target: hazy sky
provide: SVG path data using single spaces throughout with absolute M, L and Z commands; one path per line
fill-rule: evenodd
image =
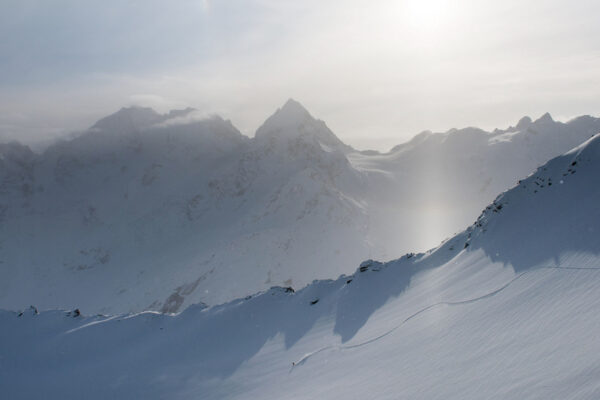
M 438 130 L 474 125 L 486 128 L 505 127 L 524 115 L 536 117 L 548 111 L 559 120 L 582 114 L 600 115 L 600 0 L 490 0 L 398 0 L 394 1 L 260 0 L 113 0 L 93 1 L 71 0 L 0 0 L 0 138 L 50 138 L 91 125 L 95 120 L 126 105 L 147 105 L 161 111 L 189 106 L 230 119 L 241 131 L 251 136 L 264 119 L 291 96 L 305 105 L 313 115 L 324 120 L 341 139 L 360 148 L 386 149 L 425 129 Z

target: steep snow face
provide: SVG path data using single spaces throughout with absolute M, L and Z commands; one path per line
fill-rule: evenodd
M 600 292 L 600 221 L 598 175 L 600 168 L 600 134 L 564 155 L 554 159 L 492 202 L 471 227 L 425 254 L 410 254 L 389 263 L 366 261 L 352 275 L 313 283 L 294 293 L 291 289 L 276 288 L 216 307 L 193 306 L 176 316 L 147 313 L 128 316 L 81 316 L 76 312 L 0 312 L 0 345 L 1 363 L 0 386 L 9 398 L 201 398 L 205 399 L 356 398 L 425 398 L 496 399 L 597 398 L 600 394 L 600 344 L 595 333 L 600 323 Z
M 594 266 L 585 260 L 591 259 L 593 264 L 600 255 L 600 211 L 595 205 L 600 197 L 600 188 L 592 182 L 597 181 L 600 168 L 600 133 L 562 156 L 555 158 L 540 168 L 533 174 L 518 183 L 516 187 L 500 195 L 483 212 L 472 227 L 468 228 L 465 246 L 474 250 L 483 249 L 492 261 L 510 265 L 518 274 L 535 266 L 550 268 L 571 264 L 573 268 Z
M 362 186 L 360 175 L 352 169 L 342 151 L 323 148 L 334 141 L 325 125 L 305 113 L 301 121 L 288 121 L 274 147 L 272 141 L 251 140 L 241 135 L 230 123 L 217 117 L 188 123 L 191 109 L 160 115 L 146 109 L 124 109 L 104 119 L 80 137 L 54 146 L 40 156 L 19 154 L 6 170 L 5 184 L 18 198 L 2 204 L 4 223 L 0 231 L 2 242 L 0 260 L 4 263 L 0 301 L 3 307 L 15 309 L 31 303 L 47 308 L 76 306 L 95 312 L 127 312 L 148 309 L 175 312 L 191 302 L 218 303 L 277 284 L 303 286 L 313 279 L 339 275 L 344 265 L 351 265 L 371 253 L 365 207 L 358 196 Z M 290 114 L 290 102 L 279 113 Z M 23 244 L 36 251 L 22 252 Z M 27 199 L 21 190 L 32 192 Z

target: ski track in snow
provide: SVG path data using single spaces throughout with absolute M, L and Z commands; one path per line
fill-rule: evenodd
M 375 342 L 391 334 L 397 330 L 410 320 L 438 306 L 455 306 L 469 304 L 497 295 L 525 275 L 545 269 L 564 270 L 600 270 L 600 267 L 561 267 L 543 266 L 527 271 L 521 273 L 499 288 L 487 294 L 470 299 L 451 302 L 446 301 L 432 304 L 412 314 L 403 320 L 401 323 L 380 335 L 357 344 L 347 345 L 329 345 L 312 352 L 307 353 L 300 359 L 292 363 L 291 373 L 295 367 L 302 365 L 310 358 L 322 352 L 329 350 L 336 350 L 338 351 L 349 350 L 365 346 Z
M 115 315 L 107 318 L 91 322 L 75 328 L 69 330 L 65 332 L 65 334 L 69 334 L 80 330 L 91 326 L 104 323 L 115 319 L 119 317 L 119 315 Z

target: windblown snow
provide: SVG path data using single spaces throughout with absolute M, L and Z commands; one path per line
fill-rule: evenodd
M 147 108 L 127 108 L 105 118 L 75 138 L 58 143 L 39 155 L 18 143 L 0 144 L 0 308 L 18 310 L 33 304 L 40 309 L 80 309 L 88 314 L 137 312 L 145 310 L 176 312 L 193 303 L 218 304 L 276 285 L 301 288 L 315 279 L 326 279 L 349 273 L 365 258 L 388 260 L 410 251 L 424 251 L 467 226 L 494 197 L 540 165 L 585 141 L 600 130 L 600 119 L 582 116 L 567 123 L 554 122 L 548 114 L 535 121 L 524 117 L 515 128 L 486 132 L 472 127 L 440 133 L 425 132 L 385 154 L 358 151 L 343 143 L 322 121 L 316 119 L 296 101 L 290 100 L 265 121 L 252 139 L 242 135 L 231 123 L 217 116 L 206 118 L 191 109 L 173 111 L 163 116 Z
M 600 221 L 598 176 L 600 169 L 600 134 L 566 153 L 553 159 L 491 202 L 470 227 L 428 252 L 406 255 L 392 262 L 365 261 L 352 275 L 314 282 L 295 292 L 290 288 L 277 287 L 212 308 L 197 304 L 174 316 L 152 312 L 118 316 L 80 315 L 76 312 L 27 310 L 21 313 L 5 311 L 0 314 L 0 387 L 5 398 L 113 398 L 292 399 L 404 398 L 443 399 L 592 399 L 600 397 L 600 344 L 597 333 L 600 328 Z M 384 156 L 390 159 L 399 156 L 393 152 Z

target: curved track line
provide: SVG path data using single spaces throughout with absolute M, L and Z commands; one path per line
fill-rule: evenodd
M 575 270 L 600 270 L 598 267 L 555 267 L 545 266 L 522 272 L 501 287 L 487 294 L 466 300 L 450 302 L 440 302 L 432 304 L 410 315 L 397 325 L 384 333 L 380 335 L 357 344 L 349 345 L 329 345 L 312 352 L 307 353 L 297 361 L 292 363 L 292 371 L 296 366 L 303 365 L 310 357 L 327 350 L 349 350 L 367 345 L 379 340 L 391 334 L 412 319 L 425 312 L 433 308 L 440 306 L 452 306 L 470 304 L 496 295 L 501 292 L 525 275 L 531 273 L 544 269 Z
M 92 326 L 104 323 L 115 319 L 119 317 L 120 316 L 116 315 L 101 320 L 93 321 L 75 328 L 69 330 L 65 332 L 65 334 L 69 334 L 80 330 Z

